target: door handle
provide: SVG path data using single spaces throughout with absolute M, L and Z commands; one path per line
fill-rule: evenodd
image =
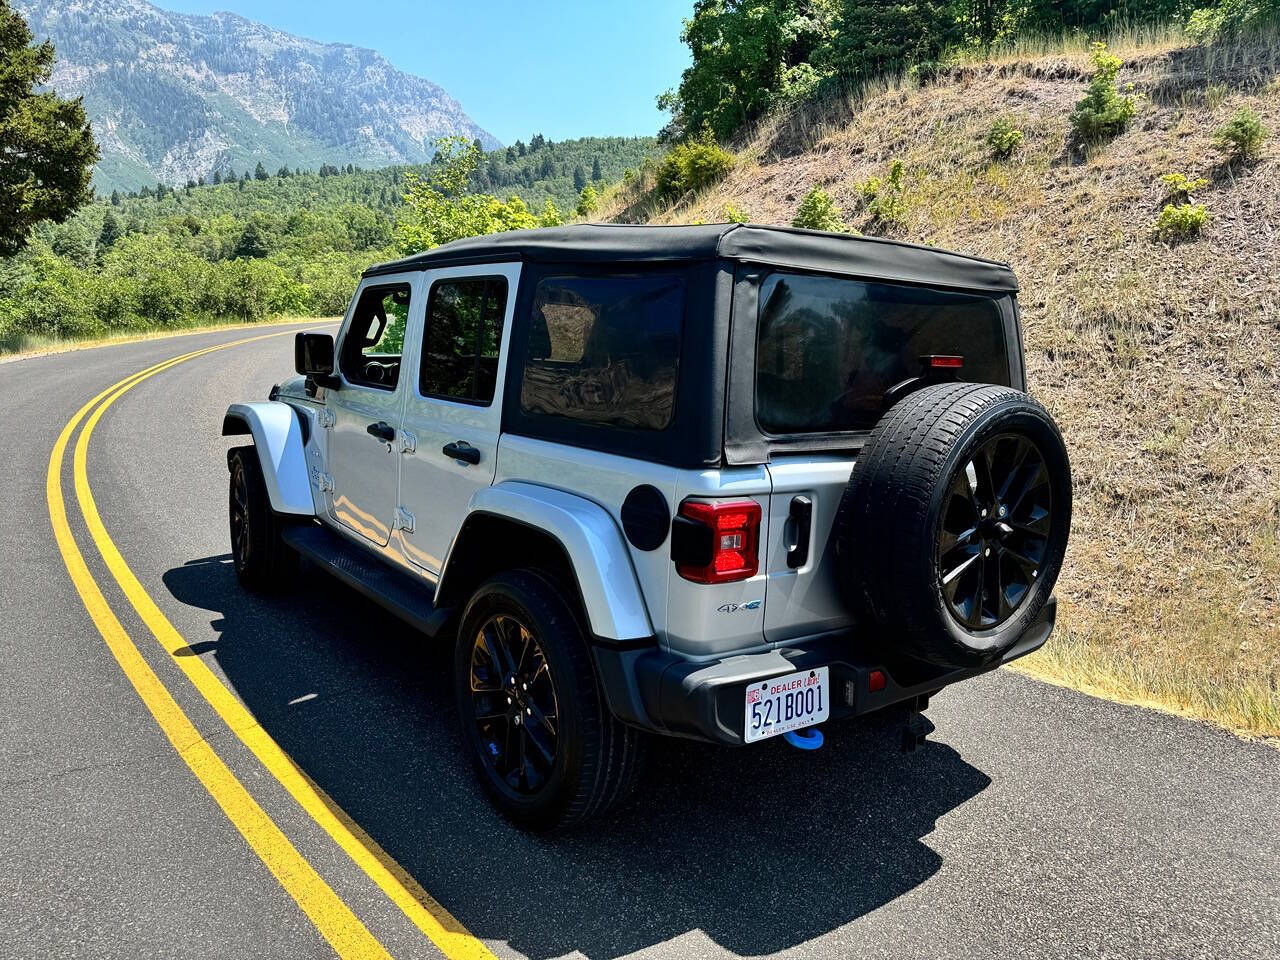
M 394 441 L 396 433 L 395 428 L 383 421 L 370 424 L 367 428 L 367 432 L 371 435 L 383 442 L 390 443 Z
M 787 564 L 790 569 L 795 569 L 804 565 L 809 558 L 813 506 L 811 498 L 804 496 L 796 496 L 791 501 L 789 515 L 784 527 Z
M 452 459 L 462 461 L 474 465 L 479 463 L 481 459 L 481 451 L 464 441 L 458 440 L 442 446 L 442 453 Z

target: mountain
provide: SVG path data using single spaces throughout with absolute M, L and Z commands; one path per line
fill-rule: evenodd
M 281 166 L 316 168 L 323 163 L 374 166 L 428 161 L 437 137 L 456 134 L 479 140 L 488 149 L 499 145 L 439 85 L 395 68 L 378 53 L 346 44 L 319 44 L 225 12 L 206 16 L 171 13 L 139 0 L 18 0 L 14 6 L 26 17 L 36 38 L 51 38 L 58 57 L 51 85 L 62 95 L 82 95 L 103 155 L 94 178 L 98 190 L 131 189 L 161 181 L 175 186 L 220 171 L 252 169 L 259 161 L 273 173 Z

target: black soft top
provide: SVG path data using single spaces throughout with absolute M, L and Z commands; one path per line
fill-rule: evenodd
M 371 267 L 363 273 L 366 277 L 456 265 L 515 260 L 542 262 L 631 263 L 687 262 L 722 259 L 833 274 L 994 293 L 1013 293 L 1019 288 L 1008 264 L 930 247 L 883 239 L 792 228 L 733 223 L 725 224 L 674 226 L 587 224 L 506 232 L 458 240 L 409 257 Z

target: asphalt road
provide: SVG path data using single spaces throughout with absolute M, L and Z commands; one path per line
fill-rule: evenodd
M 904 756 L 884 726 L 834 726 L 822 751 L 804 754 L 776 741 L 741 751 L 663 742 L 639 794 L 612 818 L 565 838 L 523 836 L 491 812 L 463 764 L 442 651 L 318 573 L 294 594 L 263 600 L 240 592 L 228 560 L 223 412 L 229 401 L 261 397 L 291 366 L 291 337 L 278 336 L 196 357 L 143 381 L 107 409 L 88 444 L 87 477 L 108 533 L 144 588 L 187 643 L 179 655 L 200 658 L 333 804 L 462 924 L 450 956 L 651 957 L 1280 957 L 1280 751 L 1187 721 L 1086 697 L 1003 671 L 943 692 L 929 712 L 938 729 L 923 750 Z M 0 592 L 0 957 L 332 957 L 334 948 L 167 738 L 88 614 L 53 535 L 45 477 L 56 438 L 85 401 L 123 377 L 178 354 L 253 334 L 227 331 L 1 363 Z M 206 743 L 358 923 L 395 958 L 442 954 L 247 748 L 136 614 L 94 546 L 76 498 L 70 448 L 59 480 L 76 546 L 126 634 Z

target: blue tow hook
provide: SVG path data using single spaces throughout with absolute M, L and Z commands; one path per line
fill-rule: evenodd
M 788 732 L 783 735 L 784 740 L 794 747 L 802 750 L 811 751 L 819 749 L 824 744 L 824 738 L 822 732 L 814 726 L 805 730 Z

